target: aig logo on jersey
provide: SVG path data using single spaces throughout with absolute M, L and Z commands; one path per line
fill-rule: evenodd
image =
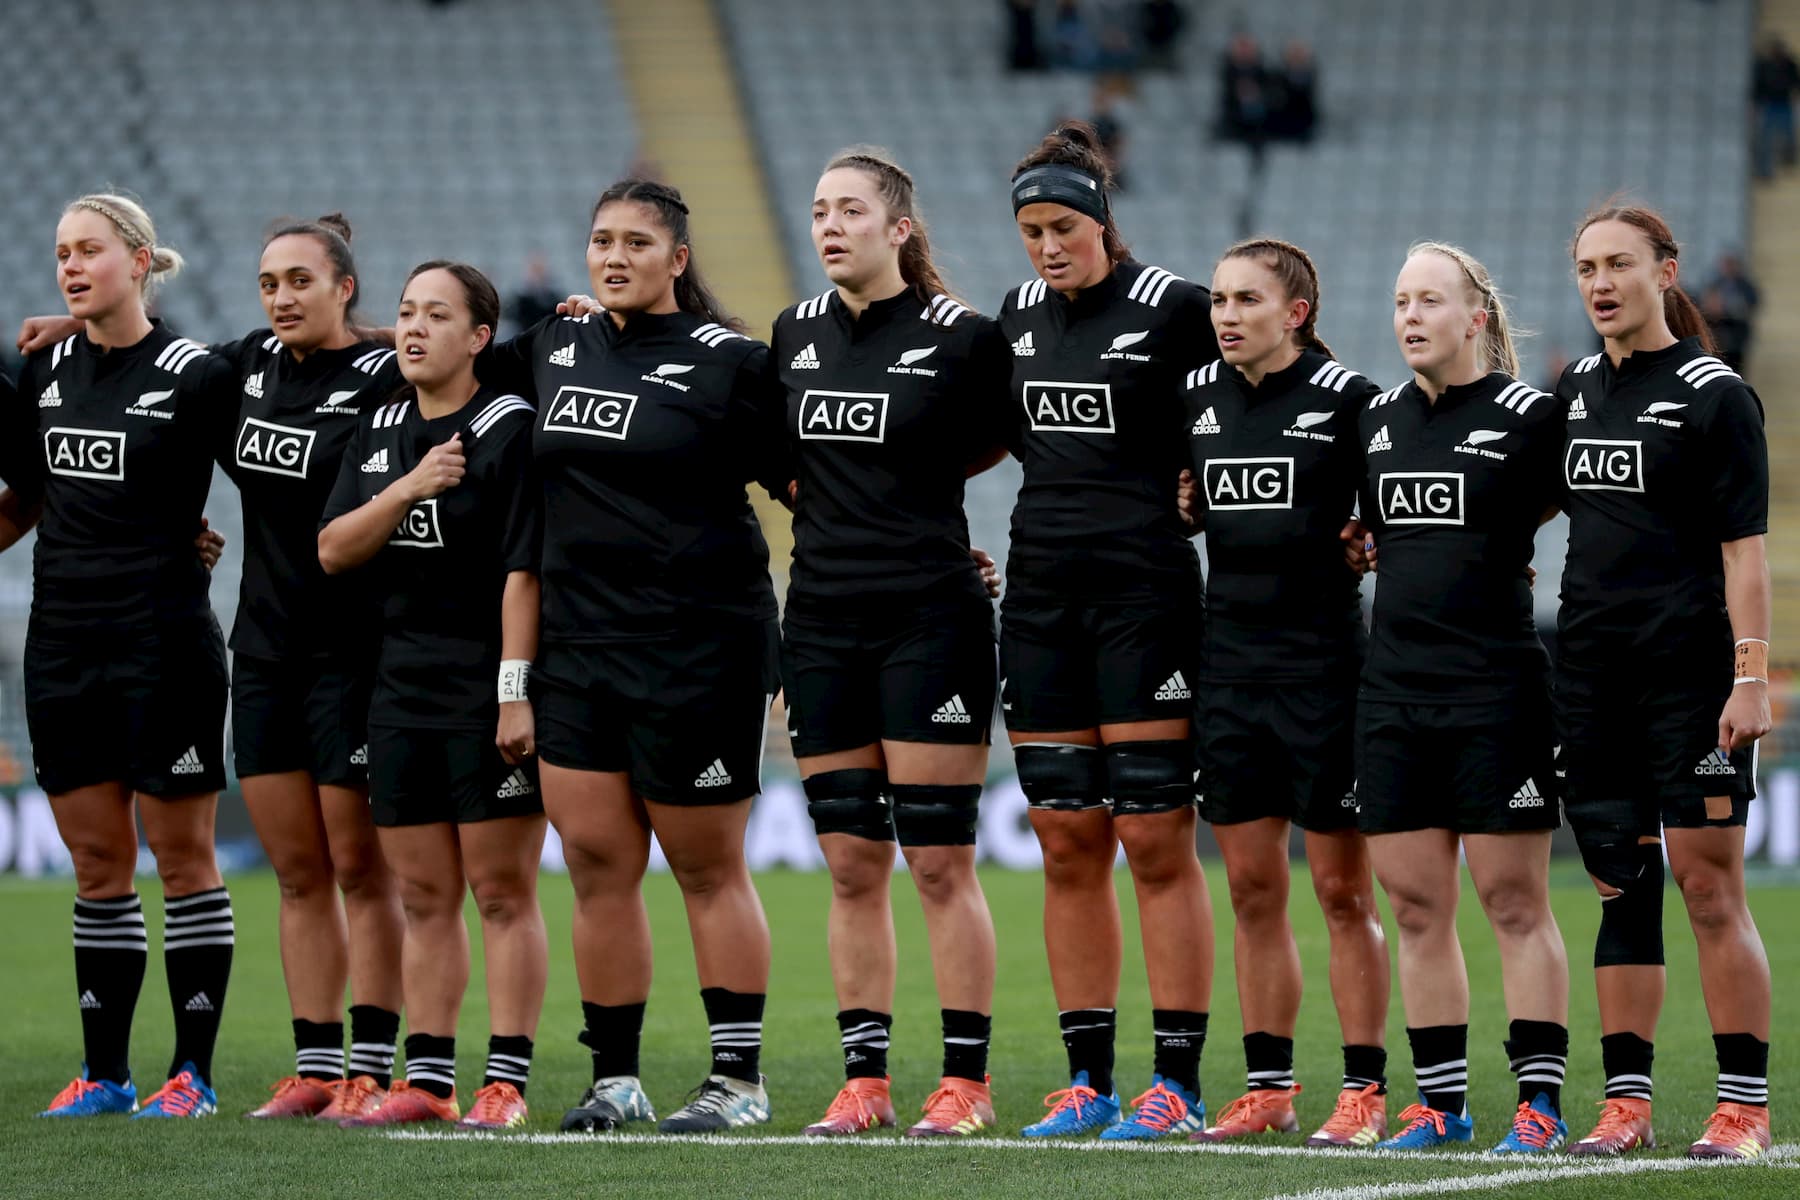
M 1384 522 L 1391 525 L 1464 525 L 1464 476 L 1460 473 L 1438 472 L 1401 472 L 1381 474 L 1378 484 L 1379 505 Z
M 809 390 L 801 397 L 797 435 L 804 440 L 824 440 L 884 442 L 889 394 L 815 390 Z
M 313 431 L 293 428 L 253 418 L 247 418 L 238 435 L 236 446 L 236 461 L 241 468 L 305 480 L 315 435 Z
M 121 431 L 91 430 L 63 427 L 53 427 L 44 433 L 47 466 L 50 472 L 67 477 L 115 481 L 124 480 L 124 456 L 126 435 Z
M 1576 438 L 1571 440 L 1565 452 L 1565 483 L 1572 490 L 1607 490 L 1636 493 L 1645 492 L 1642 459 L 1642 442 L 1636 441 Z
M 630 394 L 573 386 L 561 387 L 546 411 L 544 430 L 548 432 L 562 432 L 622 440 L 626 438 L 638 397 Z
M 1116 432 L 1109 384 L 1048 381 L 1028 381 L 1024 384 L 1023 401 L 1031 427 L 1036 432 L 1056 431 L 1087 434 L 1110 434 Z
M 444 544 L 438 517 L 438 501 L 435 497 L 414 503 L 390 536 L 389 544 L 400 547 L 423 548 L 441 548 Z
M 1294 458 L 1213 458 L 1205 461 L 1203 472 L 1209 508 L 1223 510 L 1247 510 L 1292 509 L 1293 502 Z

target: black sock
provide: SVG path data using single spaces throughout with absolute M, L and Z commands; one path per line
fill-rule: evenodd
M 641 1035 L 646 1007 L 646 1003 L 606 1006 L 582 1001 L 585 1029 L 578 1040 L 591 1050 L 593 1080 L 638 1076 Z
M 1605 1077 L 1605 1097 L 1610 1098 L 1633 1098 L 1648 1101 L 1652 1100 L 1652 1073 L 1654 1057 L 1654 1044 L 1630 1032 L 1605 1035 L 1600 1039 Z
M 943 1041 L 943 1076 L 959 1078 L 985 1084 L 987 1080 L 987 1063 L 991 1032 L 991 1015 L 966 1010 L 941 1009 L 941 1022 Z
M 440 1099 L 449 1099 L 455 1095 L 455 1038 L 413 1033 L 407 1036 L 404 1043 L 407 1078 L 409 1086 L 422 1090 Z
M 847 1009 L 838 1012 L 837 1017 L 846 1078 L 885 1078 L 887 1074 L 887 1059 L 893 1018 L 891 1014 L 865 1009 Z
M 1153 1009 L 1154 1073 L 1179 1085 L 1195 1097 L 1199 1096 L 1199 1065 L 1207 1033 L 1209 1013 L 1196 1011 Z
M 482 1087 L 498 1082 L 510 1083 L 523 1098 L 528 1081 L 533 1049 L 533 1039 L 520 1035 L 516 1036 L 490 1036 Z
M 1247 1074 L 1247 1090 L 1290 1090 L 1294 1087 L 1293 1072 L 1293 1039 L 1261 1032 L 1244 1034 L 1243 1040 Z
M 1371 1084 L 1377 1085 L 1377 1095 L 1387 1095 L 1386 1076 L 1387 1053 L 1384 1047 L 1364 1045 L 1344 1045 L 1342 1049 L 1344 1065 L 1342 1090 L 1361 1092 Z
M 1428 1108 L 1456 1116 L 1465 1115 L 1467 1083 L 1467 1024 L 1407 1028 L 1414 1064 L 1416 1084 Z
M 296 1054 L 296 1074 L 302 1078 L 324 1082 L 343 1079 L 344 1075 L 343 1023 L 318 1023 L 296 1018 L 292 1022 Z
M 397 1012 L 370 1005 L 354 1005 L 349 1009 L 351 1049 L 347 1073 L 352 1077 L 368 1075 L 384 1090 L 390 1087 L 400 1019 Z
M 1539 1093 L 1545 1094 L 1558 1116 L 1561 1110 L 1561 1091 L 1566 1071 L 1569 1039 L 1567 1026 L 1558 1023 L 1523 1020 L 1512 1020 L 1509 1029 L 1510 1035 L 1505 1044 L 1511 1068 L 1517 1079 L 1519 1103 L 1531 1103 Z
M 1769 1044 L 1748 1033 L 1713 1034 L 1718 1067 L 1717 1086 L 1717 1102 L 1767 1108 L 1768 1088 L 1767 1083 Z
M 164 951 L 168 986 L 174 1014 L 175 1047 L 169 1074 L 171 1079 L 190 1062 L 201 1080 L 211 1083 L 212 1060 L 233 959 L 234 923 L 228 892 L 224 886 L 183 897 L 165 897 Z
M 1114 1090 L 1113 1073 L 1116 1026 L 1116 1009 L 1070 1009 L 1058 1015 L 1068 1060 L 1071 1078 L 1083 1071 L 1087 1072 L 1089 1085 L 1103 1096 L 1111 1096 Z
M 147 963 L 147 939 L 141 901 L 136 893 L 108 899 L 76 899 L 74 903 L 73 934 L 76 982 L 88 1079 L 96 1081 L 105 1080 L 122 1085 L 129 1081 L 129 1043 L 133 1017 Z
M 760 1083 L 760 1059 L 762 1018 L 766 996 L 762 993 L 740 993 L 721 988 L 701 988 L 701 997 L 709 1024 L 712 1050 L 712 1074 L 725 1076 L 753 1084 Z

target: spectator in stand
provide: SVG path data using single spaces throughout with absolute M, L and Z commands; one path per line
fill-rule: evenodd
M 1055 66 L 1086 70 L 1094 67 L 1099 60 L 1101 49 L 1096 29 L 1077 0 L 1058 0 L 1052 26 Z
M 1254 36 L 1245 31 L 1233 35 L 1221 65 L 1221 138 L 1245 142 L 1254 149 L 1262 147 L 1269 133 L 1271 91 L 1269 74 L 1263 64 L 1261 49 Z
M 1125 127 L 1119 115 L 1117 104 L 1120 90 L 1117 84 L 1107 79 L 1103 79 L 1095 85 L 1093 96 L 1094 111 L 1091 121 L 1099 137 L 1101 152 L 1113 171 L 1115 191 L 1125 191 L 1127 184 L 1124 162 L 1128 138 Z
M 1793 96 L 1800 83 L 1800 70 L 1781 36 L 1772 34 L 1762 41 L 1752 65 L 1753 153 L 1755 172 L 1760 180 L 1774 177 L 1777 153 L 1782 167 L 1791 166 L 1796 162 L 1796 136 Z
M 1144 0 L 1139 9 L 1141 38 L 1144 49 L 1143 66 L 1147 69 L 1170 71 L 1177 68 L 1177 44 L 1186 20 L 1186 13 L 1182 5 L 1175 0 Z
M 1038 35 L 1037 10 L 1036 0 L 1004 0 L 1008 23 L 1008 45 L 1007 64 L 1009 69 L 1016 72 L 1041 70 L 1045 65 Z
M 1311 141 L 1317 122 L 1317 71 L 1313 50 L 1304 40 L 1292 39 L 1285 45 L 1281 66 L 1272 72 L 1273 111 L 1270 116 L 1271 138 L 1306 143 Z
M 546 261 L 541 253 L 533 253 L 527 261 L 522 284 L 505 302 L 505 315 L 516 330 L 527 329 L 557 312 L 557 306 L 567 295 L 552 286 Z
M 1702 291 L 1701 310 L 1715 336 L 1718 356 L 1741 374 L 1753 335 L 1755 317 L 1760 301 L 1760 292 L 1754 281 L 1747 275 L 1742 258 L 1736 252 L 1728 251 L 1720 257 L 1713 276 Z

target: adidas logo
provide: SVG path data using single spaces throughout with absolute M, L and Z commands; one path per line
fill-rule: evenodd
M 1013 354 L 1017 357 L 1030 357 L 1036 354 L 1032 331 L 1027 331 L 1018 339 L 1012 343 L 1011 348 Z
M 1217 434 L 1221 432 L 1221 427 L 1212 406 L 1208 406 L 1191 428 L 1191 435 L 1202 435 Z
M 1731 764 L 1727 755 L 1722 750 L 1715 748 L 1694 768 L 1694 776 L 1736 776 L 1738 772 L 1735 766 Z
M 521 768 L 515 770 L 496 791 L 495 795 L 497 799 L 515 798 L 532 795 L 536 792 L 536 788 Z
M 572 343 L 550 353 L 547 361 L 552 365 L 572 368 L 575 364 L 575 347 Z
M 1533 779 L 1528 778 L 1509 801 L 1509 807 L 1515 809 L 1544 808 L 1547 802 Z
M 198 774 L 204 772 L 204 766 L 198 755 L 196 746 L 191 746 L 170 768 L 171 773 L 179 775 Z
M 1153 699 L 1158 701 L 1179 700 L 1187 700 L 1192 698 L 1192 692 L 1184 677 L 1182 672 L 1178 670 L 1154 693 Z
M 165 420 L 173 419 L 175 413 L 171 410 L 159 409 L 155 407 L 175 395 L 173 390 L 142 392 L 135 402 L 125 410 L 127 414 L 152 417 Z
M 37 403 L 40 408 L 49 408 L 60 407 L 62 403 L 58 381 L 53 381 L 50 386 L 41 393 Z
M 214 1005 L 205 992 L 201 991 L 189 998 L 184 1007 L 187 1012 L 211 1012 L 215 1011 Z
M 1384 425 L 1375 433 L 1368 446 L 1368 453 L 1391 450 L 1394 446 L 1390 438 L 1388 426 Z
M 821 368 L 821 363 L 813 343 L 808 343 L 791 361 L 790 368 L 796 370 L 816 370 Z
M 366 766 L 368 762 L 368 747 L 366 743 L 351 754 L 349 761 L 351 765 L 360 766 Z
M 95 1010 L 100 1009 L 102 1005 L 90 988 L 82 993 L 79 1000 L 79 1007 L 84 1010 Z
M 694 780 L 694 786 L 703 788 L 723 786 L 732 783 L 732 776 L 724 767 L 721 759 L 716 759 Z
M 1572 421 L 1586 419 L 1589 415 L 1586 407 L 1583 394 L 1579 392 L 1567 412 L 1567 419 Z
M 262 399 L 264 395 L 263 380 L 263 373 L 259 372 L 247 377 L 244 382 L 243 391 L 245 395 L 255 399 Z
M 387 448 L 380 448 L 370 458 L 361 465 L 360 470 L 364 473 L 386 473 L 389 469 L 389 452 Z
M 954 695 L 951 699 L 935 711 L 930 718 L 933 723 L 950 724 L 971 724 L 972 720 L 959 695 Z

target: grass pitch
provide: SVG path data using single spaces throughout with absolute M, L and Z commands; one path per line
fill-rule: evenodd
M 1777 984 L 1772 1076 L 1778 1153 L 1756 1166 L 1694 1166 L 1679 1157 L 1713 1105 L 1713 1060 L 1685 917 L 1672 890 L 1667 911 L 1672 985 L 1657 1054 L 1657 1125 L 1668 1151 L 1594 1165 L 1561 1158 L 1496 1163 L 1456 1154 L 1405 1157 L 1301 1151 L 1297 1137 L 1270 1136 L 1222 1148 L 1026 1144 L 1010 1135 L 1041 1112 L 1041 1095 L 1064 1083 L 1065 1068 L 1040 936 L 1041 877 L 995 870 L 982 875 L 1001 938 L 992 1066 L 1001 1138 L 915 1145 L 890 1137 L 811 1145 L 796 1135 L 831 1100 L 841 1076 L 825 948 L 826 877 L 773 871 L 758 879 L 776 942 L 764 1057 L 775 1121 L 752 1134 L 696 1142 L 645 1136 L 569 1139 L 553 1134 L 560 1115 L 589 1079 L 568 940 L 569 892 L 564 879 L 547 876 L 542 889 L 552 948 L 550 984 L 530 1091 L 532 1128 L 508 1138 L 398 1138 L 240 1119 L 292 1065 L 290 1029 L 275 942 L 276 888 L 266 872 L 231 878 L 239 941 L 216 1070 L 222 1114 L 203 1122 L 37 1121 L 32 1116 L 78 1068 L 80 1040 L 69 953 L 70 883 L 1 880 L 0 1012 L 0 1195 L 443 1196 L 475 1195 L 692 1196 L 1098 1196 L 1187 1194 L 1375 1200 L 1408 1195 L 1516 1192 L 1547 1200 L 1587 1197 L 1800 1196 L 1800 1147 L 1782 1146 L 1800 1055 L 1784 1034 L 1800 1017 L 1800 999 L 1787 990 L 1800 975 L 1800 887 L 1759 886 L 1751 900 L 1767 942 Z M 645 1029 L 642 1076 L 658 1111 L 671 1111 L 708 1068 L 705 1026 L 679 896 L 666 874 L 648 881 L 658 974 Z M 937 1009 L 917 904 L 903 876 L 894 889 L 902 962 L 891 1065 L 901 1118 L 934 1087 L 939 1069 Z M 1471 1096 L 1478 1150 L 1501 1138 L 1514 1101 L 1501 1043 L 1506 1031 L 1494 945 L 1469 894 L 1464 903 L 1464 941 L 1472 975 Z M 1309 1129 L 1325 1117 L 1337 1086 L 1339 1037 L 1324 981 L 1326 942 L 1301 872 L 1293 910 L 1309 985 L 1295 1045 L 1302 1125 Z M 1585 883 L 1565 875 L 1553 897 L 1573 963 L 1572 1057 L 1565 1104 L 1574 1137 L 1585 1132 L 1600 1092 L 1597 1021 L 1587 965 L 1599 910 Z M 1202 1086 L 1213 1111 L 1243 1089 L 1223 871 L 1211 870 L 1221 951 Z M 1131 888 L 1120 876 L 1129 945 L 1121 999 L 1118 1075 L 1125 1098 L 1149 1081 L 1149 1006 L 1141 962 L 1133 966 Z M 157 1086 L 172 1043 L 159 955 L 153 952 L 138 1015 L 133 1059 L 142 1094 Z M 487 1027 L 477 936 L 475 974 L 459 1040 L 460 1093 L 465 1102 L 479 1081 Z M 1395 1113 L 1411 1094 L 1411 1078 L 1397 992 L 1389 1029 Z M 144 881 L 151 928 L 161 925 L 155 883 Z

